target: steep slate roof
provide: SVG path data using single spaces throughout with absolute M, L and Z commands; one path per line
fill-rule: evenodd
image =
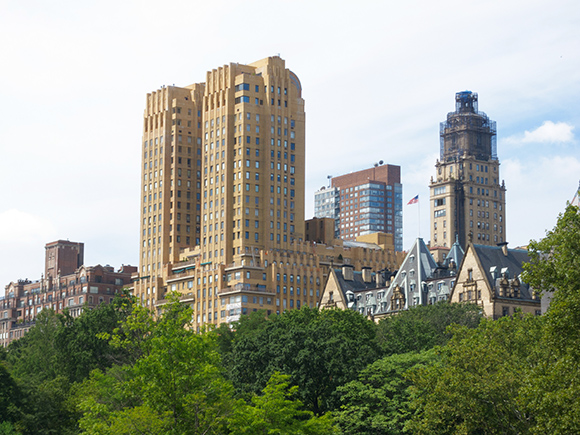
M 458 241 L 458 236 L 456 236 L 456 240 L 452 246 L 444 262 L 444 266 L 449 267 L 451 260 L 453 260 L 457 269 L 460 266 L 464 255 L 464 252 L 460 245 Z
M 507 278 L 511 280 L 517 277 L 520 281 L 520 285 L 521 299 L 527 299 L 534 300 L 532 292 L 527 284 L 521 281 L 520 275 L 523 271 L 522 264 L 530 260 L 527 251 L 516 249 L 507 249 L 507 257 L 503 252 L 501 246 L 490 246 L 473 244 L 473 247 L 482 267 L 490 287 L 496 289 L 496 297 L 499 297 L 498 288 L 499 290 L 499 282 L 503 276 L 504 271 L 508 272 Z M 491 271 L 494 266 L 496 269 L 496 276 L 494 277 Z
M 345 280 L 342 269 L 334 269 L 337 279 L 339 285 L 344 294 L 348 291 L 354 292 L 377 288 L 376 283 L 376 277 L 375 273 L 372 273 L 373 282 L 365 283 L 362 277 L 362 272 L 353 271 L 353 281 Z
M 425 243 L 422 238 L 417 238 L 404 260 L 389 288 L 388 294 L 389 304 L 392 293 L 397 285 L 401 288 L 405 295 L 405 308 L 409 308 L 409 302 L 414 298 L 418 298 L 418 304 L 425 304 L 426 302 L 422 283 L 427 279 L 432 277 L 437 265 Z M 415 291 L 411 293 L 411 285 L 414 286 Z
M 386 286 L 376 284 L 376 273 L 371 273 L 371 282 L 364 282 L 362 272 L 353 271 L 353 280 L 345 280 L 342 269 L 332 269 L 336 278 L 338 286 L 342 293 L 343 299 L 348 309 L 356 310 L 365 315 L 380 315 L 386 313 L 387 306 L 386 301 Z M 382 271 L 377 273 L 383 274 L 382 282 L 385 282 L 385 275 Z M 352 293 L 351 298 L 349 294 Z
M 406 303 L 400 309 L 406 309 L 415 304 L 428 304 L 429 300 L 436 301 L 448 298 L 450 291 L 450 282 L 456 278 L 454 272 L 458 269 L 449 270 L 446 265 L 439 267 L 422 239 L 418 237 L 409 251 L 391 283 L 381 285 L 377 284 L 377 272 L 382 275 L 381 283 L 388 283 L 392 275 L 385 271 L 372 272 L 370 282 L 363 281 L 363 272 L 351 271 L 353 280 L 346 280 L 343 273 L 343 269 L 333 269 L 332 274 L 346 306 L 363 314 L 377 316 L 399 311 L 399 309 L 391 307 L 391 299 L 397 286 L 401 289 Z M 459 265 L 463 257 L 463 251 L 457 242 L 452 248 L 452 259 Z M 434 283 L 428 287 L 428 282 Z M 440 287 L 438 283 L 445 283 Z

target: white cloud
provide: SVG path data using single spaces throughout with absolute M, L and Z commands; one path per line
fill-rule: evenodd
M 19 242 L 28 243 L 38 241 L 44 243 L 50 241 L 55 237 L 56 233 L 55 229 L 51 222 L 41 217 L 14 209 L 11 209 L 4 212 L 0 213 L 0 242 Z
M 505 139 L 506 143 L 514 144 L 537 143 L 571 143 L 574 139 L 573 131 L 575 127 L 565 122 L 559 122 L 545 121 L 542 125 L 531 131 L 525 131 L 523 135 L 514 135 Z
M 530 132 L 525 130 L 523 141 L 525 143 L 565 143 L 573 141 L 574 136 L 573 132 L 574 126 L 568 124 L 564 122 L 553 123 L 552 121 L 545 121 L 541 126 Z
M 571 201 L 578 185 L 578 179 L 580 175 L 580 158 L 572 156 L 548 156 L 526 161 L 518 157 L 507 159 L 502 162 L 502 174 L 505 180 L 507 190 L 506 197 L 506 205 L 507 239 L 511 245 L 526 245 L 530 239 L 541 240 L 547 230 L 551 230 L 555 224 L 558 214 L 564 211 L 567 201 Z

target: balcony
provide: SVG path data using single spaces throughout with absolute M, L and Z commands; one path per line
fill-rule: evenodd
M 172 271 L 176 271 L 180 269 L 190 269 L 195 268 L 196 264 L 197 264 L 197 260 L 192 260 L 184 261 L 174 264 L 172 267 Z
M 259 284 L 255 284 L 239 283 L 229 287 L 223 288 L 217 291 L 219 295 L 232 293 L 237 292 L 246 292 L 266 294 L 274 294 L 274 291 L 268 291 L 265 285 Z
M 261 262 L 259 258 L 254 259 L 245 259 L 240 262 L 233 262 L 227 265 L 226 264 L 225 271 L 227 271 L 243 268 L 249 268 L 262 269 L 261 264 Z
M 186 278 L 192 278 L 195 276 L 193 268 L 188 270 L 184 270 L 181 268 L 168 277 L 167 282 L 167 283 L 171 283 L 179 281 Z

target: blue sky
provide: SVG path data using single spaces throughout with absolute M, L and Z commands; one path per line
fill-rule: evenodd
M 507 188 L 507 238 L 512 246 L 528 244 L 528 240 L 541 238 L 573 196 L 580 179 L 579 125 L 580 65 L 580 2 L 563 0 L 545 1 L 362 1 L 358 2 L 286 1 L 106 1 L 2 2 L 0 18 L 0 82 L 0 156 L 0 286 L 20 278 L 38 279 L 43 269 L 44 243 L 61 238 L 85 242 L 85 264 L 137 264 L 138 258 L 140 152 L 142 117 L 146 93 L 171 84 L 182 86 L 203 81 L 207 70 L 232 62 L 248 63 L 278 53 L 301 79 L 307 114 L 307 219 L 313 213 L 313 192 L 327 183 L 327 175 L 337 175 L 369 167 L 380 160 L 403 167 L 404 203 L 419 193 L 421 202 L 421 236 L 429 240 L 428 185 L 439 150 L 439 124 L 454 107 L 454 92 L 469 90 L 479 93 L 479 108 L 497 122 L 500 169 Z M 417 206 L 404 206 L 404 246 L 410 246 L 418 231 Z

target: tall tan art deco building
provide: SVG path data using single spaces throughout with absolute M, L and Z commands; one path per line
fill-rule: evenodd
M 285 67 L 285 61 L 278 57 L 271 57 L 248 65 L 230 64 L 207 72 L 206 82 L 185 87 L 165 87 L 148 95 L 144 118 L 140 259 L 139 274 L 135 277 L 134 292 L 143 305 L 153 308 L 163 302 L 166 292 L 179 291 L 193 306 L 198 324 L 228 322 L 251 310 L 260 309 L 277 312 L 306 305 L 315 307 L 324 281 L 325 268 L 321 265 L 334 251 L 318 257 L 315 248 L 304 240 L 305 116 L 301 85 L 297 76 Z M 336 252 L 336 258 L 354 257 L 345 249 Z M 385 267 L 384 254 L 375 265 Z
M 436 177 L 431 179 L 430 187 L 431 219 L 431 246 L 452 246 L 457 236 L 460 244 L 464 247 L 471 236 L 475 244 L 494 245 L 505 241 L 505 185 L 500 179 L 500 165 L 497 157 L 496 134 L 496 124 L 485 113 L 478 111 L 478 95 L 469 91 L 456 93 L 456 110 L 448 114 L 446 121 L 441 123 L 440 132 L 440 158 L 436 164 Z

